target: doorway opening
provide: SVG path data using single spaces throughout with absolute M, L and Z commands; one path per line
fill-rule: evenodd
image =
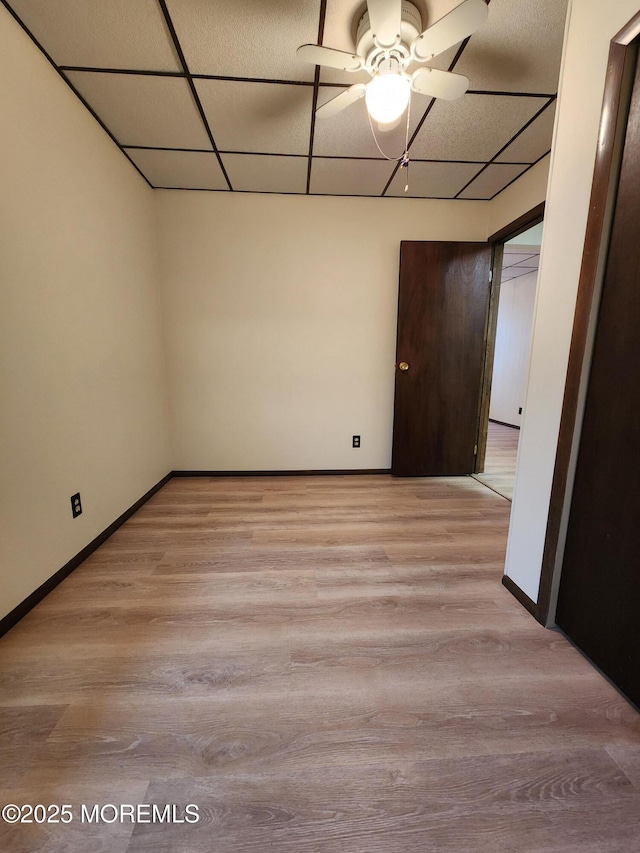
M 490 313 L 482 408 L 484 413 L 483 434 L 481 438 L 482 452 L 479 456 L 477 469 L 473 476 L 480 482 L 509 500 L 513 499 L 517 455 L 528 373 L 542 232 L 542 218 L 538 215 L 536 224 L 526 224 L 515 233 L 494 241 L 494 291 Z

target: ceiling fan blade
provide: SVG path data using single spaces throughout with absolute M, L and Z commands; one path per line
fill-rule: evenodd
M 446 100 L 454 100 L 460 97 L 467 91 L 469 84 L 469 79 L 465 76 L 427 67 L 423 67 L 414 72 L 411 82 L 412 88 L 419 93 Z
M 329 118 L 335 115 L 361 98 L 365 95 L 366 84 L 359 83 L 352 86 L 320 107 L 316 112 L 317 118 Z
M 305 62 L 316 65 L 326 66 L 346 71 L 353 72 L 360 70 L 364 64 L 362 58 L 357 55 L 318 45 L 307 44 L 299 47 L 296 52 L 299 59 Z
M 420 61 L 425 61 L 440 54 L 454 45 L 462 41 L 476 31 L 486 20 L 488 13 L 488 8 L 484 0 L 465 0 L 449 13 L 437 21 L 414 40 L 411 46 L 413 56 Z
M 371 31 L 381 47 L 392 47 L 401 32 L 402 15 L 401 8 L 401 0 L 367 0 Z

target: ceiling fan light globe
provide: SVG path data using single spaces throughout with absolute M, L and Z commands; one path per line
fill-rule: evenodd
M 382 125 L 390 125 L 397 121 L 407 108 L 409 101 L 411 88 L 409 80 L 399 74 L 383 74 L 375 77 L 366 87 L 365 100 L 367 109 L 372 119 Z

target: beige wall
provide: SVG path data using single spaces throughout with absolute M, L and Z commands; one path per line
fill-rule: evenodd
M 2 6 L 0 9 L 0 355 L 2 508 L 0 616 L 8 613 L 170 470 L 157 283 L 157 249 L 151 191 Z M 69 497 L 80 490 L 85 514 L 72 520 Z
M 606 6 L 606 15 L 597 0 L 574 0 L 570 9 L 562 73 L 554 150 L 551 167 L 541 258 L 529 380 L 521 438 L 506 567 L 507 574 L 532 600 L 537 600 L 540 571 L 578 281 L 583 249 L 610 39 L 638 12 L 639 0 L 619 0 Z
M 550 163 L 550 156 L 547 156 L 528 171 L 488 204 L 488 236 L 494 234 L 546 200 Z
M 176 469 L 261 470 L 386 468 L 390 465 L 399 252 L 400 240 L 486 240 L 486 203 L 305 197 L 160 191 L 157 195 L 174 459 Z M 351 449 L 352 434 L 362 435 L 361 450 Z

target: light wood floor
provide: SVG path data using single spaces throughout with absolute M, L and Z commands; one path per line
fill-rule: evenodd
M 1 800 L 5 803 L 196 803 L 203 818 L 198 825 L 16 826 L 0 825 L 0 849 L 8 851 L 179 853 L 466 853 L 631 853 L 640 849 L 640 717 L 563 637 L 539 626 L 500 584 L 510 504 L 473 479 L 394 480 L 386 476 L 173 480 L 0 642 Z
M 476 479 L 506 498 L 512 501 L 514 488 L 518 445 L 520 434 L 518 429 L 493 422 L 489 422 L 485 466 L 483 473 L 474 475 Z

